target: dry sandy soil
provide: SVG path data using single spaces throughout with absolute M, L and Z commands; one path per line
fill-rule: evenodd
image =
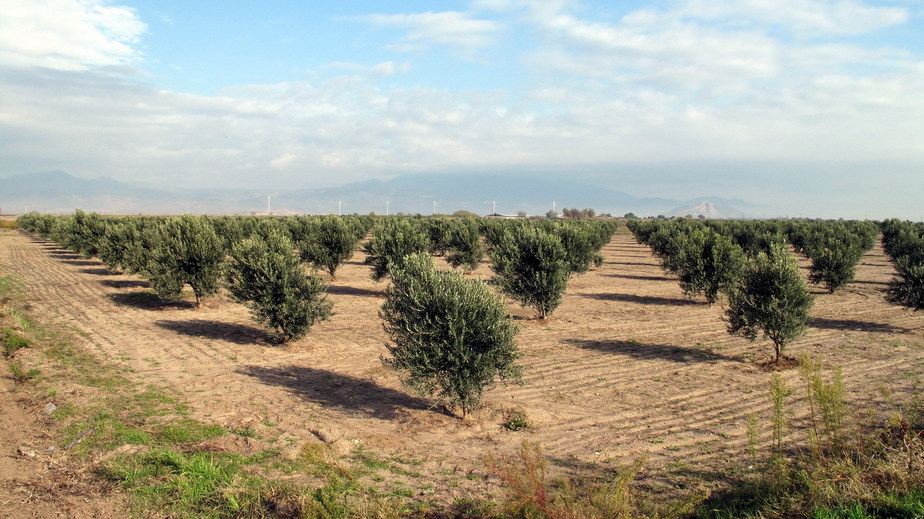
M 378 313 L 386 283 L 372 283 L 360 252 L 340 270 L 328 289 L 336 315 L 313 328 L 308 337 L 284 348 L 270 344 L 244 308 L 222 296 L 206 302 L 200 310 L 184 304 L 159 304 L 137 293 L 149 290 L 141 279 L 109 273 L 99 262 L 80 258 L 50 243 L 17 232 L 0 233 L 0 273 L 19 279 L 40 322 L 70 327 L 83 346 L 108 362 L 126 368 L 135 380 L 172 388 L 184 395 L 198 418 L 232 428 L 250 427 L 263 437 L 296 446 L 320 438 L 345 455 L 360 447 L 380 456 L 403 460 L 425 476 L 409 483 L 448 499 L 470 492 L 496 492 L 484 475 L 483 458 L 490 453 L 513 453 L 524 440 L 539 442 L 557 470 L 577 475 L 600 474 L 646 455 L 648 474 L 707 478 L 711 469 L 742 470 L 748 465 L 746 423 L 751 414 L 768 417 L 768 372 L 761 366 L 773 349 L 767 342 L 750 343 L 726 333 L 722 307 L 684 298 L 676 281 L 663 273 L 656 258 L 626 233 L 617 234 L 605 249 L 603 266 L 571 279 L 563 303 L 547 321 L 536 321 L 529 311 L 510 303 L 509 310 L 522 328 L 518 338 L 526 384 L 494 388 L 486 393 L 486 408 L 465 422 L 402 389 L 397 375 L 381 366 L 386 339 Z M 893 271 L 880 247 L 863 256 L 855 282 L 833 295 L 813 286 L 816 302 L 807 334 L 788 348 L 791 355 L 806 353 L 842 368 L 851 400 L 865 406 L 881 406 L 880 386 L 905 391 L 920 379 L 924 357 L 924 315 L 887 304 L 882 296 Z M 524 412 L 531 428 L 513 433 L 501 426 L 512 409 Z M 5 441 L 0 464 L 9 465 L 18 456 Z M 792 387 L 798 386 L 797 370 L 783 372 Z M 474 275 L 489 278 L 492 273 L 485 263 Z

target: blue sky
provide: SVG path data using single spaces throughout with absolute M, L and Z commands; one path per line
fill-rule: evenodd
M 716 195 L 772 205 L 791 215 L 924 218 L 924 0 L 685 0 L 650 2 L 610 2 L 555 0 L 479 0 L 448 2 L 218 2 L 62 0 L 3 0 L 4 17 L 0 19 L 0 176 L 59 169 L 84 177 L 104 176 L 161 185 L 289 188 L 322 187 L 401 174 L 479 172 L 566 175 L 637 195 L 682 198 Z

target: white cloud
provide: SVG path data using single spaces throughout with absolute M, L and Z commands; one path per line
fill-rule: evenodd
M 404 51 L 423 49 L 435 44 L 449 47 L 466 54 L 479 50 L 494 43 L 497 34 L 501 28 L 499 23 L 492 20 L 471 18 L 471 14 L 454 11 L 401 14 L 371 14 L 357 18 L 378 27 L 395 27 L 408 30 L 407 34 L 393 44 L 393 48 Z
M 857 0 L 685 0 L 673 11 L 676 16 L 693 17 L 703 20 L 742 24 L 763 23 L 782 27 L 798 35 L 812 37 L 828 35 L 849 35 L 866 33 L 905 23 L 910 18 L 906 9 L 897 7 L 871 6 Z
M 139 59 L 139 52 L 133 47 L 147 28 L 132 8 L 112 5 L 99 0 L 8 0 L 3 5 L 3 14 L 0 18 L 0 64 L 18 66 L 36 66 L 67 70 L 81 70 L 89 67 L 127 64 Z
M 285 169 L 298 159 L 298 155 L 290 152 L 287 152 L 274 159 L 269 162 L 270 167 L 279 170 L 283 170 Z

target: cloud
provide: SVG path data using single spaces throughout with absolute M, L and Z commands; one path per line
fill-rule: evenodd
M 147 28 L 132 8 L 112 5 L 100 0 L 8 0 L 3 6 L 3 15 L 0 19 L 0 64 L 18 66 L 35 66 L 66 70 L 79 70 L 91 67 L 128 64 L 138 60 L 141 56 L 134 46 Z
M 393 49 L 404 51 L 410 51 L 428 48 L 432 45 L 439 45 L 449 47 L 466 54 L 479 50 L 495 43 L 497 34 L 502 28 L 495 20 L 475 19 L 468 13 L 452 11 L 403 14 L 372 14 L 355 18 L 378 27 L 393 27 L 408 30 L 404 36 L 391 45 Z
M 814 37 L 832 35 L 852 35 L 868 33 L 908 22 L 909 15 L 906 9 L 898 7 L 873 6 L 854 0 L 688 0 L 680 3 L 673 15 L 704 20 L 747 25 L 760 23 L 781 27 L 803 37 Z
M 82 176 L 109 175 L 123 180 L 140 179 L 183 186 L 272 187 L 319 187 L 412 172 L 538 170 L 576 175 L 588 170 L 629 182 L 642 182 L 625 171 L 672 171 L 661 175 L 664 187 L 686 192 L 705 181 L 748 188 L 757 193 L 776 185 L 779 177 L 817 193 L 843 175 L 889 166 L 869 192 L 918 177 L 924 164 L 924 67 L 917 49 L 875 46 L 845 33 L 820 39 L 792 36 L 811 27 L 796 11 L 777 16 L 761 10 L 761 2 L 749 0 L 740 7 L 679 1 L 608 18 L 594 17 L 575 2 L 547 0 L 480 0 L 471 6 L 494 13 L 484 21 L 478 11 L 364 16 L 363 22 L 403 30 L 400 47 L 448 46 L 460 54 L 497 44 L 502 33 L 523 35 L 508 66 L 519 82 L 494 88 L 427 88 L 425 61 L 336 62 L 311 70 L 311 80 L 245 85 L 225 89 L 216 97 L 161 90 L 137 77 L 113 74 L 112 67 L 139 59 L 128 36 L 121 38 L 128 51 L 99 58 L 101 69 L 70 55 L 61 66 L 24 68 L 0 61 L 0 175 L 60 168 Z M 825 20 L 844 20 L 854 32 L 864 27 L 849 18 L 867 4 L 805 0 L 805 12 L 827 6 Z M 866 28 L 885 26 L 895 13 L 870 7 Z M 467 68 L 471 63 L 452 63 L 475 77 L 497 68 Z M 797 174 L 785 175 L 792 163 L 802 164 Z M 813 21 L 824 35 L 826 21 Z M 39 65 L 48 57 L 29 58 Z
M 269 162 L 270 167 L 279 170 L 283 170 L 285 169 L 298 159 L 298 155 L 290 152 L 287 152 L 274 159 Z

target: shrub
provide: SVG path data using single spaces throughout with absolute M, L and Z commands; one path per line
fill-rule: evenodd
M 745 268 L 740 283 L 729 291 L 727 316 L 729 333 L 742 336 L 753 342 L 760 333 L 773 341 L 775 348 L 775 363 L 779 363 L 785 346 L 804 332 L 807 326 L 808 314 L 814 299 L 809 293 L 795 261 L 782 245 L 773 245 L 768 253 L 760 253 Z
M 497 275 L 496 282 L 502 291 L 524 306 L 533 308 L 539 319 L 544 319 L 560 304 L 570 275 L 567 251 L 558 237 L 535 227 L 527 227 L 514 234 L 507 231 L 494 247 L 492 254 L 492 268 Z
M 503 305 L 481 280 L 465 280 L 458 272 L 436 270 L 430 257 L 422 253 L 407 257 L 392 273 L 393 284 L 386 290 L 386 299 L 381 312 L 391 344 L 387 345 L 391 358 L 383 358 L 384 365 L 402 372 L 403 383 L 419 394 L 437 397 L 460 409 L 463 417 L 479 407 L 484 389 L 496 379 L 517 379 L 521 369 L 513 363 L 518 356 L 514 340 L 517 329 L 510 320 Z
M 30 344 L 29 339 L 23 336 L 18 334 L 11 329 L 7 328 L 0 330 L 0 344 L 2 344 L 2 353 L 5 358 L 10 358 L 20 349 L 27 348 Z
M 372 267 L 372 280 L 379 281 L 389 275 L 392 269 L 400 264 L 407 256 L 428 250 L 429 240 L 426 233 L 406 219 L 396 218 L 388 218 L 381 221 L 374 230 L 372 238 L 364 245 L 364 251 L 367 255 L 364 262 Z
M 269 329 L 273 339 L 282 343 L 303 337 L 316 322 L 325 320 L 330 316 L 332 304 L 324 297 L 326 287 L 319 277 L 306 275 L 288 237 L 278 231 L 273 231 L 266 239 L 258 236 L 238 243 L 231 251 L 231 260 L 227 272 L 229 290 L 234 298 L 248 307 L 257 321 Z
M 732 286 L 739 277 L 744 261 L 743 251 L 728 238 L 708 228 L 702 227 L 687 232 L 675 234 L 676 246 L 671 254 L 663 259 L 664 267 L 679 276 L 681 289 L 688 295 L 702 294 L 710 305 L 715 303 L 720 291 Z
M 297 233 L 293 233 L 295 246 L 300 252 L 301 259 L 317 268 L 324 268 L 334 279 L 336 270 L 353 255 L 360 238 L 357 234 L 355 227 L 338 216 L 329 215 L 311 219 L 304 219 Z
M 924 307 L 924 224 L 913 224 L 909 222 L 901 222 L 897 220 L 888 220 L 882 224 L 883 234 L 883 244 L 886 251 L 890 256 L 895 267 L 897 275 L 890 284 L 888 299 L 891 303 L 907 306 L 917 310 Z
M 446 258 L 448 263 L 455 268 L 462 267 L 465 272 L 470 272 L 476 269 L 484 255 L 484 251 L 477 225 L 472 219 L 452 221 L 448 234 L 446 245 L 448 253 Z
M 158 234 L 147 269 L 152 285 L 159 296 L 171 299 L 178 298 L 184 285 L 188 284 L 192 287 L 198 307 L 202 299 L 216 293 L 219 285 L 225 253 L 220 240 L 206 217 L 197 217 L 189 215 L 167 221 Z

